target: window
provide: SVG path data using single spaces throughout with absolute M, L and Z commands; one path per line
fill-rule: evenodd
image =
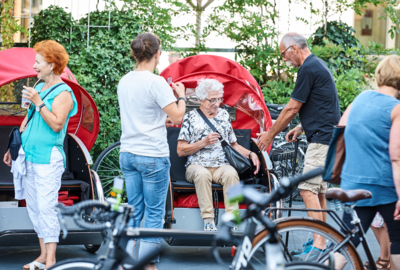
M 384 44 L 386 47 L 386 40 L 387 32 L 386 25 L 386 21 L 380 17 L 384 16 L 383 8 L 380 6 L 375 7 L 375 6 L 368 4 L 363 15 L 359 15 L 355 14 L 354 23 L 354 28 L 356 32 L 355 35 L 360 41 L 366 47 L 370 41 L 372 42 Z

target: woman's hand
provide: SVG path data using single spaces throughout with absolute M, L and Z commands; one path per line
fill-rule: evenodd
M 23 86 L 24 90 L 22 91 L 23 95 L 23 97 L 28 99 L 36 106 L 38 106 L 42 104 L 43 102 L 39 94 L 35 89 L 31 87 Z
M 257 155 L 253 152 L 252 152 L 250 156 L 251 159 L 254 165 L 255 167 L 256 165 L 256 170 L 254 171 L 254 175 L 255 175 L 259 172 L 260 166 L 260 161 Z
M 185 97 L 185 86 L 180 82 L 176 82 L 178 83 L 172 83 L 172 87 L 175 92 L 177 93 L 178 97 Z
M 208 134 L 204 140 L 206 145 L 206 146 L 211 145 L 217 143 L 219 138 L 220 138 L 220 136 L 217 132 L 213 132 L 213 133 Z
M 5 154 L 3 160 L 5 164 L 11 167 L 12 163 L 12 157 L 11 159 L 10 148 Z
M 394 214 L 394 220 L 400 220 L 400 200 L 398 200 L 396 204 L 396 206 Z
M 166 128 L 172 127 L 176 127 L 175 126 L 172 121 L 169 117 L 167 117 L 165 123 Z

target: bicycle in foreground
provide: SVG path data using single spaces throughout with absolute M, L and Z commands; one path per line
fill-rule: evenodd
M 103 231 L 104 235 L 109 232 L 108 236 L 109 240 L 108 249 L 105 256 L 102 256 L 97 259 L 89 259 L 79 258 L 63 261 L 58 263 L 50 269 L 55 270 L 74 269 L 72 270 L 85 269 L 112 270 L 117 269 L 127 269 L 131 270 L 142 269 L 144 265 L 154 257 L 156 253 L 150 255 L 139 262 L 135 261 L 125 250 L 121 243 L 129 239 L 133 239 L 149 237 L 191 237 L 208 238 L 212 240 L 216 234 L 215 232 L 166 230 L 135 228 L 128 227 L 128 220 L 133 211 L 132 207 L 128 205 L 121 205 L 119 199 L 112 203 L 102 203 L 95 201 L 89 201 L 83 202 L 71 207 L 58 206 L 60 221 L 63 230 L 63 234 L 66 235 L 67 231 L 64 224 L 63 216 L 73 216 L 75 223 L 80 226 L 89 230 Z M 239 243 L 243 242 L 246 245 L 241 245 L 238 253 L 248 254 L 252 249 L 252 245 L 250 239 L 254 239 L 254 230 L 247 228 L 244 233 L 236 232 L 230 232 L 230 236 L 234 239 L 226 239 L 220 246 L 233 245 L 234 242 Z M 283 269 L 333 269 L 318 264 L 306 262 L 296 262 L 286 265 Z M 260 219 L 264 220 L 268 226 L 272 231 L 277 225 L 260 212 Z M 234 260 L 233 264 L 233 269 L 244 269 L 242 260 L 246 260 L 245 256 L 240 260 Z M 316 175 L 315 172 L 304 176 L 301 179 L 307 179 Z M 271 250 L 268 254 L 276 254 L 276 250 Z M 249 211 L 254 211 L 249 204 Z M 261 268 L 264 269 L 273 269 L 271 268 Z
M 285 264 L 285 269 L 334 269 L 365 269 L 355 246 L 350 241 L 352 237 L 359 237 L 371 266 L 373 270 L 377 269 L 358 216 L 354 209 L 355 204 L 359 200 L 371 198 L 372 194 L 365 190 L 343 190 L 339 188 L 331 188 L 326 194 L 327 200 L 335 200 L 336 205 L 346 204 L 342 206 L 347 213 L 351 215 L 354 229 L 350 229 L 338 216 L 335 211 L 329 210 L 294 208 L 267 208 L 270 204 L 291 192 L 298 183 L 318 175 L 322 170 L 316 170 L 292 179 L 282 178 L 280 188 L 267 195 L 262 194 L 249 187 L 239 186 L 231 192 L 233 200 L 244 201 L 248 204 L 247 210 L 243 216 L 225 216 L 223 219 L 227 225 L 216 234 L 216 240 L 233 241 L 230 237 L 229 226 L 237 225 L 244 222 L 246 226 L 243 241 L 237 242 L 238 249 L 230 269 L 284 269 L 281 264 Z M 344 233 L 340 232 L 330 225 L 321 221 L 305 217 L 295 217 L 283 218 L 272 221 L 268 217 L 272 211 L 320 211 L 328 214 Z M 326 248 L 317 256 L 311 253 L 314 241 L 324 240 Z M 256 230 L 257 225 L 256 220 L 264 226 Z M 313 263 L 308 265 L 305 263 Z

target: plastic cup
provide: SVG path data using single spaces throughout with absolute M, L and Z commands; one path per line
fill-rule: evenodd
M 31 101 L 30 100 L 26 98 L 22 95 L 21 105 L 21 109 L 22 108 L 28 109 L 30 107 L 31 103 Z M 23 90 L 22 93 L 24 92 Z

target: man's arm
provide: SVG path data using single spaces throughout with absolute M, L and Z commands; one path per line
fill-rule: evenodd
M 299 111 L 303 103 L 294 99 L 290 99 L 289 103 L 287 105 L 281 112 L 278 118 L 274 124 L 270 129 L 266 132 L 261 133 L 257 144 L 261 151 L 265 151 L 273 141 L 274 137 L 282 131 L 293 119 Z
M 287 105 L 282 111 L 274 124 L 269 130 L 268 132 L 270 132 L 273 138 L 286 128 L 287 126 L 294 118 L 299 111 L 303 103 L 293 99 L 290 99 L 289 103 Z

